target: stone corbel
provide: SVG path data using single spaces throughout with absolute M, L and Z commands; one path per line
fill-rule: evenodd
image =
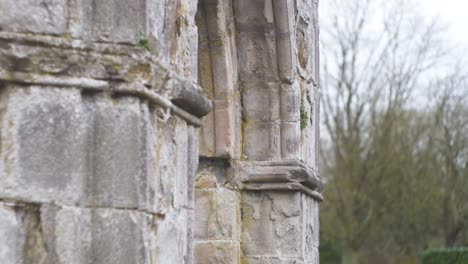
M 323 178 L 319 175 L 318 171 L 308 168 L 303 162 L 294 160 L 284 160 L 282 161 L 269 161 L 259 162 L 233 161 L 231 164 L 232 168 L 231 175 L 231 184 L 240 189 L 261 191 L 268 190 L 289 191 L 294 190 L 302 192 L 310 196 L 319 201 L 324 200 L 321 192 L 325 182 Z
M 201 88 L 197 85 L 191 82 L 187 81 L 180 81 L 175 84 L 172 90 L 172 100 L 171 100 L 173 104 L 199 118 L 205 116 L 212 108 L 212 104 L 210 100 L 204 96 L 200 92 Z

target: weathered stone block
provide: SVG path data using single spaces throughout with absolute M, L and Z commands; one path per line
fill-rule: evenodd
M 151 239 L 150 252 L 152 263 L 187 263 L 191 256 L 189 256 L 189 243 L 193 243 L 193 241 L 189 241 L 189 230 L 191 227 L 188 221 L 188 213 L 186 209 L 179 210 L 172 210 L 166 213 L 164 217 L 159 219 L 153 223 L 153 229 L 151 233 L 148 233 Z
M 199 142 L 200 146 L 200 151 L 199 155 L 202 156 L 207 157 L 211 157 L 215 156 L 215 125 L 214 114 L 212 110 L 211 112 L 206 115 L 203 119 L 204 124 L 200 132 Z
M 317 159 L 316 154 L 316 149 L 318 145 L 318 130 L 319 128 L 317 123 L 318 119 L 318 105 L 315 100 L 319 100 L 312 86 L 307 84 L 306 89 L 310 89 L 306 96 L 304 96 L 303 105 L 303 109 L 307 114 L 307 118 L 300 122 L 305 122 L 302 131 L 301 129 L 302 137 L 302 160 L 311 168 L 316 168 L 316 164 Z
M 111 42 L 137 44 L 140 39 L 140 35 L 146 33 L 146 19 L 145 0 L 135 0 L 131 1 L 123 0 L 110 0 L 106 1 L 84 0 L 76 0 L 75 5 L 75 19 L 72 20 L 71 31 L 74 37 L 81 38 L 87 40 L 101 42 Z
M 65 208 L 49 204 L 44 204 L 40 210 L 40 217 L 41 221 L 40 226 L 44 234 L 44 242 L 47 247 L 48 253 L 49 263 L 89 263 L 88 257 L 94 237 L 92 235 L 90 231 L 91 227 L 91 216 L 90 209 L 84 209 L 69 207 Z
M 175 73 L 192 81 L 196 81 L 197 77 L 197 49 L 198 45 L 197 36 L 197 29 L 194 19 L 197 8 L 197 1 L 186 0 L 161 2 L 157 0 L 142 1 L 146 2 L 148 33 L 153 51 L 161 63 L 171 68 Z
M 301 96 L 300 87 L 297 85 L 282 84 L 281 86 L 280 95 L 281 99 L 278 103 L 280 104 L 281 120 L 284 121 L 298 121 L 300 116 Z
M 233 124 L 234 119 L 232 110 L 228 108 L 217 108 L 214 110 L 215 124 L 215 141 L 216 157 L 233 157 L 233 145 L 235 141 L 235 137 L 234 133 Z
M 261 34 L 254 32 L 239 33 L 237 41 L 238 47 L 237 46 L 239 62 L 243 66 L 239 68 L 240 80 L 244 82 L 250 82 L 260 80 L 274 81 L 278 79 L 277 72 L 278 74 L 278 66 L 276 52 L 276 41 L 273 33 L 269 34 L 265 34 L 261 29 Z
M 189 202 L 189 208 L 194 208 L 194 192 L 196 175 L 199 163 L 199 155 L 198 157 L 199 149 L 199 129 L 190 125 L 188 128 L 188 151 L 187 149 L 188 155 L 188 176 L 187 174 L 188 180 L 188 186 L 187 194 Z
M 283 159 L 299 159 L 300 157 L 301 140 L 300 137 L 300 122 L 281 122 L 281 151 Z
M 49 258 L 55 257 L 54 261 L 47 263 L 117 263 L 128 264 L 133 263 L 137 264 L 142 263 L 147 263 L 147 255 L 148 248 L 145 247 L 144 234 L 148 225 L 150 217 L 143 213 L 126 210 L 104 209 L 90 209 L 71 207 L 44 206 L 41 210 L 42 228 L 48 231 L 45 235 L 45 240 Z
M 217 185 L 217 180 L 215 175 L 212 173 L 207 171 L 201 170 L 203 171 L 199 171 L 196 175 L 195 184 L 195 188 L 203 189 L 204 188 L 216 188 L 218 184 Z
M 0 30 L 16 32 L 21 32 L 49 34 L 57 35 L 65 33 L 67 21 L 67 12 L 68 14 L 67 0 L 0 0 Z
M 13 207 L 0 203 L 0 246 L 0 260 L 5 263 L 23 263 L 22 249 L 24 245 L 23 228 L 22 224 L 18 216 Z
M 188 201 L 188 208 L 193 209 L 187 211 L 187 221 L 188 225 L 187 232 L 187 240 L 186 263 L 194 263 L 194 251 L 193 247 L 195 234 L 194 233 L 195 214 L 194 210 L 195 206 L 194 194 L 195 188 L 195 177 L 199 162 L 199 145 L 198 141 L 199 137 L 199 129 L 190 125 L 188 128 L 188 176 L 187 174 L 188 182 L 188 188 L 186 193 Z
M 42 201 L 59 200 L 63 202 L 75 202 L 83 197 L 83 186 L 85 171 L 85 145 L 86 127 L 80 92 L 76 89 L 63 89 L 39 87 L 24 88 L 12 87 L 2 92 L 2 105 L 5 107 L 1 127 L 1 138 L 2 146 L 1 153 L 3 165 L 0 172 L 0 196 L 25 200 Z
M 86 94 L 83 99 L 80 90 L 59 88 L 23 88 L 13 87 L 2 91 L 2 141 L 0 175 L 0 197 L 19 199 L 25 201 L 44 202 L 59 201 L 67 205 L 78 204 L 93 206 L 110 206 L 122 208 L 140 208 L 155 211 L 156 189 L 160 187 L 153 179 L 155 170 L 151 161 L 148 130 L 149 114 L 146 104 L 141 104 L 139 99 L 132 97 L 112 98 L 108 96 Z M 180 184 L 187 186 L 187 165 L 181 164 Z M 187 143 L 181 142 L 179 155 L 187 155 Z M 180 192 L 185 196 L 186 189 Z
M 110 206 L 122 208 L 136 208 L 138 204 L 138 181 L 144 177 L 141 162 L 145 161 L 142 150 L 143 137 L 145 136 L 140 127 L 140 104 L 138 99 L 130 97 L 112 98 L 105 96 L 94 96 L 85 99 L 85 104 L 89 127 L 87 133 L 86 167 L 87 171 L 86 187 L 87 198 L 86 203 L 95 206 Z
M 189 203 L 188 191 L 189 183 L 193 178 L 188 176 L 188 129 L 187 124 L 183 121 L 177 118 L 175 129 L 176 161 L 176 175 L 174 193 L 174 205 L 176 208 L 187 207 Z
M 262 25 L 268 23 L 273 23 L 273 12 L 272 8 L 271 1 L 259 0 L 251 1 L 253 0 L 234 0 L 233 4 L 236 21 L 236 23 L 245 24 L 258 25 Z
M 156 212 L 155 203 L 156 197 L 157 183 L 156 170 L 154 162 L 155 158 L 155 151 L 157 139 L 155 139 L 155 129 L 152 124 L 149 106 L 146 102 L 141 102 L 140 107 L 141 112 L 140 115 L 140 128 L 141 134 L 140 141 L 140 155 L 141 159 L 139 162 L 141 172 L 138 175 L 137 183 L 138 191 L 138 209 L 151 212 Z
M 212 241 L 210 242 L 195 242 L 195 264 L 240 264 L 239 253 L 239 242 L 229 241 Z
M 216 189 L 195 189 L 195 222 L 194 226 L 195 238 L 199 240 L 238 240 L 239 236 L 238 232 L 239 214 L 239 203 L 236 192 L 221 188 Z
M 293 25 L 295 24 L 294 9 L 294 4 L 293 0 L 286 0 L 282 1 L 273 1 L 273 5 L 275 17 L 276 34 L 277 56 L 279 75 L 282 81 L 288 83 L 293 83 L 294 81 L 296 69 L 294 46 Z
M 250 121 L 263 121 L 261 122 L 280 121 L 280 84 L 273 82 L 269 82 L 259 81 L 254 83 L 248 84 L 244 84 L 243 91 L 243 107 L 244 114 L 246 119 Z
M 271 257 L 246 257 L 242 259 L 242 263 L 251 264 L 306 264 L 299 258 L 291 258 Z
M 272 160 L 279 159 L 281 154 L 280 131 L 280 123 L 272 123 L 250 122 L 251 121 L 244 123 L 244 137 L 245 147 L 244 149 L 246 157 L 249 160 L 261 161 L 262 160 Z
M 297 192 L 283 192 L 267 191 L 251 192 L 247 191 L 242 193 L 242 206 L 243 210 L 242 221 L 243 228 L 242 233 L 242 250 L 245 256 L 273 256 L 289 258 L 298 258 L 302 257 L 301 224 L 301 215 L 302 211 L 301 202 L 301 194 Z
M 193 22 L 186 27 L 186 32 L 184 42 L 183 40 L 184 45 L 181 47 L 180 52 L 181 53 L 180 57 L 183 62 L 184 67 L 183 70 L 183 76 L 189 80 L 196 82 L 198 78 L 198 58 L 197 54 L 198 50 L 198 39 L 197 41 L 198 33 L 197 28 L 194 22 Z M 196 1 L 188 1 L 189 5 L 193 5 Z M 192 18 L 194 16 L 188 16 Z
M 308 256 L 307 255 L 305 264 L 319 264 L 320 262 L 319 253 L 319 249 L 316 247 L 314 247 L 311 253 L 312 254 Z
M 148 26 L 148 30 L 157 40 L 163 38 L 165 33 L 164 31 L 168 29 L 165 26 L 165 19 L 168 19 L 167 14 L 169 8 L 168 4 L 162 1 L 158 0 L 147 0 L 146 2 L 147 22 Z
M 169 66 L 171 61 L 171 56 L 173 56 L 176 51 L 176 42 L 177 38 L 176 31 L 180 30 L 175 28 L 180 14 L 177 14 L 177 6 L 180 2 L 172 1 L 168 2 L 157 0 L 146 0 L 147 33 L 151 40 L 152 48 L 154 49 L 154 53 L 164 65 Z
M 313 1 L 297 0 L 297 11 L 296 44 L 298 58 L 298 62 L 300 67 L 299 71 L 301 76 L 308 81 L 311 80 L 318 84 L 319 64 L 319 54 L 318 27 L 317 2 Z
M 306 252 L 306 256 L 314 256 L 314 249 L 319 247 L 319 205 L 317 201 L 310 197 L 302 193 L 302 202 L 303 214 L 304 220 L 303 218 L 304 227 L 303 225 L 304 244 Z
M 156 110 L 154 113 L 156 120 L 152 122 L 157 124 L 157 132 L 155 135 L 158 139 L 156 151 L 155 167 L 158 168 L 156 173 L 157 177 L 157 184 L 159 187 L 157 191 L 156 207 L 159 213 L 165 213 L 174 203 L 174 195 L 176 191 L 176 156 L 177 148 L 174 143 L 175 133 L 175 125 L 176 119 L 172 118 L 165 122 L 160 122 L 157 117 Z
M 201 189 L 205 188 L 206 189 L 221 187 L 225 184 L 226 180 L 226 175 L 228 167 L 228 161 L 223 159 L 219 159 L 201 158 L 199 166 L 197 171 L 196 178 L 195 187 Z

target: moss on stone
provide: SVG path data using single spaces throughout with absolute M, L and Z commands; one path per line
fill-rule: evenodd
M 150 52 L 151 52 L 151 50 L 150 45 L 149 38 L 146 34 L 142 33 L 140 33 L 140 35 L 139 46 Z
M 245 150 L 246 142 L 245 132 L 248 127 L 249 126 L 251 121 L 249 117 L 244 116 L 242 119 L 241 124 L 241 133 L 240 137 L 241 147 L 241 160 L 246 160 L 247 158 L 245 154 Z
M 135 80 L 141 78 L 145 80 L 150 80 L 152 76 L 151 66 L 148 62 L 143 64 L 138 64 L 131 67 L 128 71 L 125 76 L 125 79 L 130 82 Z
M 308 113 L 305 109 L 303 95 L 301 98 L 300 115 L 300 124 L 301 130 L 305 129 L 307 127 L 308 121 L 309 118 Z

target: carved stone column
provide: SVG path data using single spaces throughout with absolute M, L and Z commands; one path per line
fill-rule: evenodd
M 318 141 L 318 117 L 319 111 L 317 1 L 305 0 L 206 0 L 199 3 L 198 28 L 206 27 L 206 32 L 200 34 L 199 76 L 205 87 L 211 87 L 206 93 L 214 98 L 214 111 L 230 109 L 231 117 L 218 128 L 215 114 L 214 121 L 205 119 L 201 140 L 207 142 L 214 138 L 216 148 L 212 151 L 202 151 L 201 165 L 196 180 L 196 201 L 195 256 L 198 263 L 252 263 L 256 264 L 277 263 L 318 263 L 318 204 L 322 199 L 320 192 L 324 182 L 317 172 L 316 153 Z M 225 131 L 241 134 L 239 140 L 218 140 L 226 135 Z M 216 151 L 219 143 L 233 147 L 229 153 Z M 226 71 L 220 71 L 216 65 L 222 65 Z M 220 102 L 216 95 L 223 95 Z

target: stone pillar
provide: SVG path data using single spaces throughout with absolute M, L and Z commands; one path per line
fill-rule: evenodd
M 197 82 L 197 28 L 195 23 L 196 1 L 186 0 L 165 1 L 155 0 L 0 0 L 0 263 L 111 263 L 115 264 L 166 263 L 171 264 L 192 263 L 193 180 L 198 163 L 198 127 L 202 125 L 201 117 L 210 110 L 211 102 L 201 95 Z
M 318 117 L 319 111 L 317 1 L 313 0 L 201 0 L 198 7 L 197 24 L 200 28 L 199 43 L 199 78 L 208 97 L 214 99 L 214 114 L 206 117 L 201 136 L 201 164 L 196 178 L 195 221 L 195 263 L 258 264 L 314 264 L 318 263 L 318 202 L 322 201 L 321 190 L 324 182 L 317 172 L 316 154 L 318 139 Z
M 240 92 L 238 88 L 236 38 L 233 9 L 231 0 L 201 0 L 198 4 L 197 23 L 199 30 L 199 81 L 204 90 L 204 94 L 213 101 L 214 110 L 205 117 L 200 139 L 200 165 L 195 184 L 195 243 L 194 247 L 196 263 L 211 264 L 209 263 L 223 264 L 240 263 L 240 193 L 226 182 L 227 174 L 230 167 L 230 160 L 240 160 L 242 149 L 242 137 L 240 103 Z

